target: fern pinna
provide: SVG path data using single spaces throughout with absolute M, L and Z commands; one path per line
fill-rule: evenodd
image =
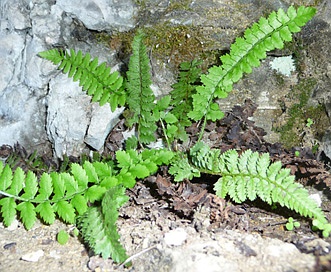
M 98 65 L 98 58 L 91 60 L 90 54 L 83 55 L 81 51 L 76 52 L 72 49 L 68 52 L 61 49 L 53 49 L 39 53 L 40 56 L 52 62 L 56 65 L 59 65 L 58 69 L 62 70 L 64 74 L 68 73 L 68 77 L 73 77 L 73 81 L 79 81 L 80 87 L 81 85 L 85 91 L 86 89 L 88 95 L 92 96 L 92 102 L 98 102 L 101 106 L 107 103 L 110 104 L 113 112 L 118 106 L 123 106 L 126 100 L 126 96 L 122 86 L 123 82 L 123 79 L 117 71 L 112 73 L 110 67 L 107 67 L 105 63 Z
M 301 28 L 315 15 L 316 8 L 300 6 L 297 10 L 291 5 L 286 13 L 281 9 L 276 12 L 272 12 L 267 19 L 262 17 L 259 21 L 245 31 L 244 37 L 238 37 L 230 49 L 230 53 L 225 55 L 221 56 L 222 66 L 212 66 L 208 71 L 208 74 L 201 76 L 201 81 L 203 85 L 197 87 L 197 93 L 193 95 L 193 110 L 187 115 L 195 121 L 203 120 L 201 119 L 214 121 L 222 118 L 224 115 L 220 110 L 218 105 L 214 100 L 217 98 L 225 98 L 232 89 L 233 84 L 243 77 L 243 73 L 251 73 L 253 67 L 258 67 L 262 59 L 266 58 L 266 52 L 275 49 L 282 49 L 285 42 L 292 40 L 292 33 L 299 32 Z
M 134 150 L 116 152 L 116 162 L 109 163 L 103 162 L 93 162 L 85 161 L 83 165 L 71 164 L 69 172 L 60 173 L 56 172 L 44 173 L 38 178 L 33 172 L 29 171 L 25 174 L 23 170 L 19 167 L 13 172 L 9 165 L 4 166 L 0 160 L 0 198 L 1 213 L 5 226 L 9 226 L 13 221 L 18 213 L 26 229 L 31 229 L 36 221 L 38 216 L 45 223 L 52 224 L 57 217 L 70 224 L 75 224 L 78 217 L 82 235 L 90 243 L 92 249 L 101 254 L 105 258 L 111 257 L 118 262 L 124 261 L 125 255 L 117 240 L 118 235 L 112 236 L 117 232 L 115 223 L 118 215 L 117 211 L 126 201 L 125 188 L 132 188 L 138 179 L 144 178 L 156 172 L 160 165 L 169 163 L 173 155 L 172 151 L 162 150 L 146 150 L 140 153 Z M 95 228 L 90 222 L 98 222 L 98 228 L 103 230 L 91 240 L 90 238 Z M 112 204 L 108 209 L 97 207 L 101 200 L 101 206 Z
M 290 175 L 290 169 L 282 168 L 280 160 L 271 164 L 268 152 L 261 154 L 248 150 L 239 155 L 236 150 L 230 150 L 223 153 L 218 149 L 210 149 L 208 145 L 201 142 L 193 147 L 190 151 L 190 167 L 198 169 L 201 172 L 221 176 L 215 184 L 214 188 L 217 195 L 223 198 L 228 195 L 237 203 L 241 203 L 248 199 L 253 201 L 258 197 L 269 204 L 277 203 L 295 211 L 304 216 L 313 218 L 313 225 L 323 231 L 323 236 L 328 237 L 331 231 L 331 225 L 327 221 L 324 214 L 321 209 L 314 200 L 310 198 L 307 190 L 300 184 L 295 182 L 295 176 Z M 183 169 L 188 169 L 188 167 L 183 167 Z

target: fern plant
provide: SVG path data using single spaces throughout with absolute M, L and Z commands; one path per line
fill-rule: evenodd
M 85 161 L 82 165 L 71 164 L 68 172 L 44 174 L 38 177 L 30 171 L 26 173 L 19 167 L 14 172 L 9 165 L 4 166 L 0 161 L 0 205 L 4 224 L 8 227 L 18 213 L 27 230 L 33 227 L 37 217 L 41 218 L 45 223 L 52 224 L 57 217 L 68 223 L 78 225 L 83 238 L 97 254 L 101 254 L 105 258 L 111 257 L 117 262 L 125 261 L 126 253 L 119 241 L 116 225 L 118 210 L 128 199 L 124 189 L 133 187 L 138 179 L 142 179 L 156 172 L 160 165 L 168 165 L 170 174 L 174 175 L 174 180 L 192 179 L 204 173 L 220 176 L 214 187 L 216 194 L 222 197 L 228 195 L 236 202 L 242 202 L 248 199 L 253 200 L 259 197 L 268 204 L 277 203 L 313 219 L 313 225 L 323 231 L 324 237 L 331 233 L 331 227 L 320 208 L 310 199 L 306 190 L 299 184 L 295 183 L 294 176 L 290 175 L 289 170 L 282 169 L 280 162 L 271 163 L 268 154 L 260 154 L 248 150 L 239 155 L 234 149 L 221 154 L 220 150 L 212 149 L 200 141 L 187 152 L 171 150 L 172 143 L 177 139 L 183 141 L 187 140 L 186 128 L 194 121 L 203 121 L 199 141 L 202 137 L 207 120 L 215 121 L 224 117 L 214 99 L 226 97 L 234 84 L 246 73 L 250 73 L 253 67 L 259 66 L 267 51 L 283 47 L 284 42 L 292 40 L 292 33 L 296 32 L 312 18 L 316 11 L 310 7 L 290 7 L 286 13 L 281 9 L 270 14 L 268 18 L 262 18 L 244 33 L 244 37 L 236 39 L 229 53 L 221 57 L 222 65 L 210 67 L 207 74 L 200 75 L 199 61 L 182 64 L 178 83 L 173 85 L 173 92 L 157 101 L 150 87 L 151 83 L 149 62 L 145 46 L 143 42 L 144 34 L 140 31 L 135 37 L 132 45 L 133 53 L 130 59 L 127 75 L 123 77 L 107 68 L 105 64 L 98 65 L 98 59 L 91 60 L 90 54 L 84 55 L 80 52 L 53 49 L 40 53 L 40 56 L 53 62 L 61 70 L 76 81 L 101 105 L 109 103 L 113 110 L 120 106 L 127 106 L 126 119 L 128 125 L 136 127 L 137 138 L 131 137 L 127 142 L 127 150 L 116 151 L 116 160 L 107 162 L 93 162 Z M 142 146 L 155 140 L 155 132 L 159 120 L 170 150 L 143 149 L 140 153 L 136 149 L 138 139 Z M 202 84 L 196 86 L 196 81 Z

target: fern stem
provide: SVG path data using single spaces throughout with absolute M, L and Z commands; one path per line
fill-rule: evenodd
M 161 118 L 159 119 L 161 124 L 164 136 L 166 140 L 167 144 L 169 150 L 172 151 L 171 148 L 170 140 L 169 139 L 167 135 L 165 126 L 163 121 Z
M 1 195 L 23 202 L 27 202 L 34 203 L 38 204 L 46 202 L 56 203 L 60 201 L 67 201 L 71 199 L 76 195 L 83 195 L 86 190 L 87 192 L 87 189 L 83 189 L 85 190 L 74 193 L 76 194 L 68 195 L 66 196 L 55 200 L 49 199 L 40 200 L 32 199 L 28 199 L 24 198 L 14 195 L 8 193 L 0 190 L 0 195 Z
M 22 198 L 18 196 L 13 195 L 0 190 L 0 195 L 2 195 L 8 197 L 13 198 L 20 201 L 29 201 L 29 200 Z
M 197 142 L 200 142 L 202 140 L 203 136 L 205 133 L 205 129 L 207 121 L 207 119 L 205 115 L 204 118 L 203 124 L 200 131 L 199 137 Z

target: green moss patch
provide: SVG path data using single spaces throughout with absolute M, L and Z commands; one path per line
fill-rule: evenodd
M 204 67 L 201 69 L 206 70 L 211 65 L 219 62 L 218 56 L 222 53 L 217 50 L 211 50 L 213 44 L 213 40 L 205 35 L 198 27 L 179 25 L 172 25 L 169 23 L 162 23 L 149 27 L 144 27 L 143 30 L 146 35 L 145 43 L 149 51 L 150 58 L 159 60 L 164 63 L 166 63 L 172 68 L 177 68 L 179 64 L 185 61 L 191 61 L 194 59 L 204 59 Z M 108 44 L 113 49 L 117 51 L 122 58 L 127 58 L 131 53 L 131 44 L 137 29 L 127 32 L 120 32 L 112 35 L 102 34 L 99 35 L 99 40 Z
M 311 78 L 302 80 L 299 84 L 293 87 L 293 88 L 287 97 L 288 103 L 286 111 L 287 117 L 286 123 L 284 125 L 274 128 L 275 131 L 280 133 L 280 141 L 285 147 L 289 148 L 297 146 L 309 146 L 314 148 L 318 140 L 322 138 L 327 127 L 328 119 L 324 105 L 319 104 L 317 105 L 310 105 L 309 100 L 316 85 L 316 80 Z M 314 122 L 311 124 L 306 121 L 310 119 Z

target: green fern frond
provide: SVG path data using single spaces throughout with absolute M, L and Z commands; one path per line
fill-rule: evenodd
M 4 166 L 0 160 L 0 201 L 1 213 L 5 226 L 9 226 L 15 218 L 18 211 L 24 225 L 28 230 L 32 228 L 38 216 L 47 224 L 53 224 L 57 216 L 67 223 L 74 224 L 78 222 L 83 236 L 95 253 L 100 254 L 105 258 L 111 257 L 115 262 L 123 262 L 126 258 L 125 250 L 119 242 L 119 237 L 115 224 L 118 217 L 118 209 L 129 199 L 125 194 L 125 188 L 130 188 L 134 186 L 137 179 L 145 178 L 156 172 L 159 166 L 163 164 L 168 164 L 175 154 L 169 150 L 161 149 L 159 150 L 145 150 L 140 153 L 134 150 L 122 151 L 116 151 L 116 162 L 90 162 L 86 160 L 83 165 L 75 164 L 70 164 L 70 172 L 57 173 L 53 172 L 49 174 L 45 173 L 38 179 L 34 173 L 30 171 L 26 174 L 19 166 L 14 173 L 9 165 Z M 101 209 L 97 206 L 90 206 L 97 201 L 101 201 Z
M 8 164 L 4 168 L 1 161 L 0 165 L 3 169 L 0 173 L 0 193 L 3 197 L 0 201 L 1 211 L 5 225 L 9 226 L 13 221 L 18 210 L 21 219 L 28 230 L 35 224 L 37 213 L 47 224 L 51 224 L 55 221 L 56 214 L 66 222 L 74 224 L 77 213 L 81 214 L 87 210 L 87 202 L 93 200 L 91 196 L 87 196 L 91 189 L 87 186 L 91 184 L 86 174 L 90 167 L 95 168 L 91 163 L 86 162 L 83 167 L 76 164 L 71 164 L 71 173 L 59 173 L 53 172 L 50 174 L 45 173 L 38 179 L 34 173 L 29 170 L 26 175 L 21 168 L 17 168 L 13 174 L 11 169 Z M 97 181 L 99 187 L 100 180 Z
M 75 164 L 70 164 L 70 173 L 43 173 L 39 180 L 33 172 L 29 171 L 25 174 L 23 170 L 19 167 L 13 172 L 9 165 L 4 166 L 0 160 L 0 195 L 4 196 L 0 200 L 1 212 L 5 226 L 9 226 L 13 221 L 18 211 L 21 218 L 26 228 L 30 229 L 34 224 L 38 215 L 45 223 L 52 224 L 57 216 L 68 223 L 74 224 L 77 215 L 82 215 L 88 208 L 88 203 L 92 203 L 102 200 L 104 195 L 107 190 L 120 184 L 127 188 L 132 188 L 135 184 L 137 179 L 142 179 L 156 172 L 160 165 L 168 163 L 173 158 L 173 152 L 166 150 L 147 150 L 140 153 L 134 150 L 117 151 L 116 156 L 116 163 L 113 168 L 110 164 L 103 162 L 93 162 L 85 161 L 83 165 Z
M 126 119 L 129 125 L 137 124 L 138 136 L 139 142 L 145 144 L 155 141 L 155 136 L 154 134 L 157 128 L 155 117 L 151 114 L 155 106 L 154 102 L 155 98 L 150 86 L 152 82 L 150 72 L 149 59 L 147 55 L 146 48 L 143 42 L 144 36 L 143 32 L 139 32 L 134 38 L 132 45 L 133 54 L 130 58 L 129 67 L 127 74 L 127 80 L 125 85 L 128 93 L 127 96 L 127 102 L 129 109 L 132 114 L 131 118 Z
M 191 123 L 186 115 L 192 110 L 192 96 L 196 91 L 196 84 L 198 83 L 201 72 L 201 68 L 198 67 L 201 65 L 202 61 L 194 60 L 190 62 L 185 62 L 181 63 L 180 68 L 179 76 L 178 78 L 178 82 L 172 85 L 173 89 L 171 93 L 171 101 L 170 105 L 174 108 L 170 112 L 177 117 L 180 123 L 183 123 L 184 126 L 189 126 Z
M 218 105 L 214 101 L 215 98 L 225 98 L 232 89 L 233 84 L 243 77 L 243 73 L 251 73 L 253 68 L 259 66 L 262 59 L 266 58 L 266 52 L 275 49 L 282 49 L 285 42 L 292 40 L 292 33 L 300 31 L 303 26 L 315 15 L 316 8 L 300 6 L 297 10 L 291 5 L 286 13 L 281 9 L 276 12 L 272 12 L 267 19 L 262 17 L 258 23 L 253 24 L 253 26 L 245 31 L 243 39 L 240 37 L 236 39 L 235 43 L 231 45 L 230 53 L 221 57 L 222 65 L 211 67 L 208 71 L 208 75 L 201 75 L 201 81 L 203 85 L 197 87 L 197 93 L 193 95 L 193 110 L 187 115 L 192 119 L 196 121 L 203 119 L 215 121 L 222 118 L 223 114 L 220 110 Z
M 16 214 L 15 208 L 19 212 L 20 216 L 26 228 L 30 229 L 36 220 L 36 212 L 47 224 L 51 224 L 55 221 L 56 214 L 66 222 L 74 224 L 77 212 L 79 215 L 86 211 L 88 201 L 94 201 L 101 198 L 101 193 L 93 192 L 90 186 L 94 179 L 88 180 L 91 169 L 96 170 L 92 163 L 86 162 L 83 167 L 76 164 L 71 164 L 71 173 L 59 173 L 53 172 L 50 174 L 45 173 L 40 177 L 39 181 L 33 172 L 29 171 L 26 175 L 21 168 L 17 168 L 12 175 L 12 171 L 8 165 L 0 172 L 0 195 L 4 196 L 0 201 L 1 210 L 5 225 L 9 226 L 15 218 Z M 101 180 L 96 176 L 96 186 L 105 192 L 107 190 L 100 186 Z M 0 162 L 1 167 L 3 162 Z
M 219 150 L 214 149 L 210 149 L 208 145 L 200 142 L 191 149 L 190 154 L 191 164 L 197 169 L 202 172 L 221 176 L 215 184 L 214 187 L 217 195 L 223 198 L 228 195 L 237 203 L 241 203 L 248 199 L 253 201 L 258 197 L 268 204 L 278 203 L 302 215 L 313 219 L 313 225 L 324 231 L 322 234 L 328 236 L 331 231 L 331 224 L 327 223 L 324 213 L 314 200 L 310 198 L 307 190 L 300 184 L 295 182 L 295 177 L 290 175 L 290 169 L 283 169 L 280 162 L 271 163 L 270 158 L 268 153 L 259 154 L 250 150 L 245 151 L 239 156 L 238 152 L 234 150 L 227 151 L 221 154 Z
M 102 200 L 101 209 L 97 207 L 89 207 L 87 211 L 83 215 L 78 218 L 78 226 L 84 238 L 84 239 L 96 254 L 101 254 L 104 259 L 111 257 L 114 261 L 119 263 L 125 261 L 127 257 L 125 250 L 119 242 L 120 237 L 117 231 L 116 222 L 118 218 L 118 211 L 121 206 L 126 203 L 129 197 L 125 195 L 125 187 L 121 186 L 115 186 L 106 192 Z
M 79 81 L 80 87 L 81 85 L 88 95 L 92 96 L 92 102 L 98 102 L 101 106 L 107 103 L 110 104 L 113 112 L 118 106 L 124 106 L 126 99 L 125 93 L 122 87 L 123 79 L 117 71 L 112 73 L 110 67 L 107 67 L 105 63 L 98 65 L 98 59 L 96 58 L 92 60 L 90 54 L 83 55 L 81 51 L 75 52 L 72 48 L 70 51 L 66 51 L 54 49 L 38 53 L 40 56 L 54 63 L 63 73 L 68 74 L 68 77 L 73 78 L 73 81 Z
M 169 104 L 171 108 L 170 112 L 165 112 L 163 119 L 166 123 L 165 132 L 170 142 L 173 142 L 176 138 L 184 142 L 188 141 L 188 135 L 184 129 L 192 124 L 187 114 L 193 109 L 192 104 L 192 95 L 196 93 L 196 84 L 198 83 L 201 72 L 199 65 L 203 62 L 196 60 L 189 62 L 185 62 L 181 63 L 179 75 L 177 83 L 172 85 L 173 90 L 171 92 L 169 99 Z
M 116 223 L 118 216 L 118 209 L 129 199 L 125 194 L 125 189 L 134 186 L 138 178 L 143 179 L 156 172 L 161 164 L 169 164 L 175 154 L 168 150 L 162 149 L 158 150 L 143 150 L 140 154 L 136 150 L 116 151 L 116 161 L 90 163 L 87 159 L 82 166 L 78 164 L 71 164 L 68 172 L 59 173 L 55 172 L 42 174 L 39 179 L 33 172 L 29 171 L 25 174 L 18 166 L 14 172 L 7 163 L 6 167 L 0 160 L 0 204 L 2 218 L 5 226 L 9 226 L 15 218 L 18 211 L 21 220 L 28 231 L 32 228 L 38 216 L 47 224 L 53 224 L 57 216 L 69 224 L 78 224 L 84 239 L 89 244 L 96 254 L 100 254 L 105 258 L 111 257 L 116 262 L 122 262 L 127 258 L 125 250 L 119 242 L 119 235 L 116 228 Z M 96 201 L 101 201 L 101 210 L 97 204 L 92 206 Z

